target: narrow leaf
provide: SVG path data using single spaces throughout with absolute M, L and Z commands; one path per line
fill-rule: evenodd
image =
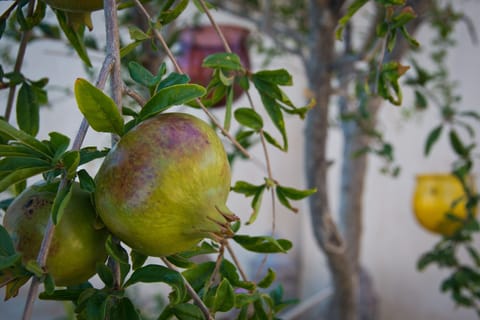
M 275 279 L 276 275 L 274 270 L 270 268 L 268 268 L 267 275 L 260 281 L 259 281 L 257 285 L 262 288 L 267 288 L 272 284 Z
M 94 130 L 101 132 L 108 132 L 115 133 L 119 135 L 123 135 L 123 119 L 114 101 L 100 90 L 91 84 L 86 80 L 79 78 L 75 82 L 74 90 L 77 103 L 80 110 Z
M 267 236 L 258 236 L 238 235 L 233 236 L 233 240 L 247 250 L 260 253 L 278 253 L 280 252 L 285 253 L 292 247 L 292 243 L 288 240 L 284 239 L 279 239 L 277 240 L 271 237 Z
M 95 184 L 94 180 L 89 174 L 86 170 L 83 169 L 77 172 L 77 174 L 79 179 L 80 187 L 83 190 L 87 192 L 91 193 L 95 191 Z
M 31 86 L 27 83 L 23 83 L 18 93 L 16 105 L 16 110 L 17 122 L 20 129 L 33 136 L 37 135 L 39 128 L 39 103 L 35 93 Z
M 277 85 L 284 86 L 291 86 L 293 83 L 291 74 L 285 69 L 278 69 L 276 70 L 263 70 L 255 73 L 254 76 L 257 80 L 261 80 L 265 82 Z
M 119 242 L 114 241 L 112 237 L 110 235 L 107 239 L 106 244 L 106 250 L 108 254 L 118 262 L 121 264 L 126 265 L 129 263 L 128 254 L 124 248 L 123 248 Z
M 21 258 L 21 254 L 17 253 L 14 254 L 9 256 L 6 256 L 0 255 L 0 270 L 3 270 L 10 267 L 14 266 Z
M 454 129 L 451 129 L 449 133 L 450 143 L 454 151 L 460 156 L 462 156 L 462 157 L 467 155 L 468 151 L 465 147 L 457 133 Z
M 67 21 L 66 15 L 67 13 L 63 11 L 59 10 L 55 10 L 58 21 L 61 28 L 67 38 L 72 46 L 75 50 L 81 59 L 88 67 L 92 67 L 85 44 L 83 35 L 83 31 L 78 31 L 70 25 Z
M 205 58 L 202 64 L 202 67 L 218 69 L 218 68 L 237 71 L 241 71 L 243 69 L 241 61 L 238 55 L 233 53 L 229 53 L 223 52 L 225 53 L 215 53 L 210 55 Z
M 52 219 L 54 224 L 57 225 L 60 221 L 71 198 L 72 192 L 72 188 L 73 184 L 72 182 L 68 182 L 65 186 L 65 187 L 59 190 L 58 191 L 52 206 Z
M 14 171 L 4 176 L 0 179 L 0 192 L 2 192 L 6 190 L 10 186 L 41 173 L 45 172 L 51 169 L 49 165 L 48 167 L 40 167 L 20 169 Z
M 66 172 L 66 178 L 68 179 L 72 179 L 75 177 L 77 168 L 79 166 L 80 160 L 80 155 L 79 151 L 73 150 L 65 153 L 62 158 L 63 165 Z
M 443 125 L 438 125 L 440 126 L 435 127 L 429 134 L 426 141 L 424 151 L 424 155 L 427 156 L 429 155 L 431 150 L 433 146 L 438 140 L 441 135 L 443 129 Z
M 12 239 L 11 239 L 9 234 L 5 228 L 0 224 L 0 256 L 5 256 L 5 257 L 14 255 L 16 252 L 13 243 Z
M 315 193 L 316 189 L 315 188 L 302 190 L 290 187 L 281 186 L 277 186 L 277 190 L 280 189 L 284 195 L 290 199 L 295 200 L 301 200 Z
M 127 281 L 126 281 L 124 286 L 127 287 L 133 284 L 140 282 L 146 283 L 163 282 L 171 286 L 175 290 L 170 296 L 171 302 L 175 304 L 179 303 L 183 300 L 186 295 L 186 289 L 181 274 L 176 271 L 170 269 L 160 265 L 148 265 L 135 270 L 133 273 Z
M 132 61 L 128 63 L 128 70 L 131 78 L 136 82 L 144 86 L 149 87 L 155 85 L 156 79 L 150 71 L 137 62 L 136 61 Z
M 263 127 L 263 120 L 259 114 L 252 109 L 250 108 L 238 108 L 234 113 L 234 115 L 237 121 L 241 124 L 257 131 L 261 130 Z
M 224 312 L 228 311 L 234 307 L 235 301 L 235 297 L 234 293 L 233 288 L 228 280 L 224 278 L 219 285 L 215 293 L 213 305 L 213 309 L 216 313 L 216 311 Z
M 9 124 L 9 123 L 2 119 L 0 119 L 0 132 L 15 140 L 19 141 L 28 146 L 34 150 L 39 152 L 44 155 L 48 158 L 51 158 L 51 153 L 49 149 L 46 145 L 39 141 L 29 134 L 15 128 Z

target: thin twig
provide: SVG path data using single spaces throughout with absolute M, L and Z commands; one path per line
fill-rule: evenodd
M 204 1 L 205 0 L 199 0 L 200 4 L 207 15 L 212 25 L 216 31 L 221 40 L 223 45 L 226 52 L 231 53 L 232 51 L 221 30 L 211 14 L 210 11 Z M 259 133 L 264 155 L 267 169 L 267 173 L 269 180 L 274 181 L 268 149 L 263 129 L 259 129 Z M 271 187 L 270 194 L 271 192 L 272 210 L 272 236 L 274 235 L 276 228 L 276 205 L 274 189 Z M 265 255 L 262 261 L 258 270 L 258 274 L 260 274 L 268 259 L 268 255 Z M 251 96 L 248 90 L 246 92 L 251 108 L 255 111 L 255 105 Z
M 129 87 L 125 85 L 123 87 L 123 92 L 127 95 L 133 99 L 142 107 L 146 104 L 146 100 L 137 92 Z
M 200 309 L 204 315 L 206 319 L 210 320 L 214 320 L 214 319 L 207 307 L 189 283 L 183 276 L 180 272 L 179 273 L 182 277 L 185 286 L 188 293 L 195 303 Z M 161 258 L 161 259 L 169 269 L 173 270 L 178 272 L 178 269 L 165 258 Z
M 202 8 L 206 14 L 211 24 L 214 28 L 220 38 L 227 53 L 232 53 L 232 51 L 223 33 L 216 22 L 206 4 L 204 0 L 199 0 L 199 2 Z
M 251 158 L 249 152 L 227 131 L 223 127 L 213 114 L 206 108 L 199 98 L 194 99 L 196 102 L 213 123 L 221 132 L 235 147 L 243 153 L 246 157 Z M 163 36 L 156 28 L 151 28 L 155 36 L 160 42 L 167 55 L 173 64 L 178 73 L 185 74 L 181 68 L 173 54 L 170 49 Z M 152 18 L 145 8 L 139 0 L 133 0 L 140 11 L 152 24 Z
M 20 42 L 14 67 L 14 72 L 19 73 L 22 67 L 25 55 L 28 42 L 32 34 L 32 30 L 26 30 L 23 34 Z M 6 108 L 4 117 L 7 122 L 9 121 L 13 107 L 13 103 L 15 98 L 16 88 L 16 84 L 10 86 L 10 89 L 8 95 Z M 28 7 L 28 16 L 32 16 L 34 8 L 35 0 L 30 0 Z M 9 9 L 13 9 L 13 5 Z
M 45 231 L 44 237 L 37 257 L 37 261 L 38 265 L 44 268 L 55 229 L 51 215 L 50 216 Z M 38 294 L 40 282 L 39 278 L 33 277 L 27 296 L 27 298 L 23 313 L 22 320 L 27 320 L 31 319 L 34 303 Z M 103 89 L 105 85 L 107 77 L 111 70 L 114 62 L 112 55 L 107 55 L 100 71 L 96 85 L 99 89 Z M 89 127 L 88 123 L 85 118 L 83 118 L 78 131 L 73 142 L 71 150 L 80 150 Z M 57 193 L 65 187 L 68 181 L 63 177 L 59 185 Z
M 112 98 L 120 112 L 122 107 L 123 82 L 121 78 L 120 42 L 119 37 L 119 29 L 116 2 L 115 0 L 104 0 L 104 10 L 106 34 L 106 38 L 107 48 L 106 46 L 107 55 L 112 57 L 114 61 L 110 75 L 111 95 Z M 109 259 L 108 263 L 114 275 L 114 288 L 119 289 L 121 286 L 121 275 L 120 264 L 114 259 Z M 112 134 L 112 145 L 114 145 L 119 139 L 118 135 Z M 121 241 L 114 237 L 113 241 L 118 243 Z
M 249 281 L 247 276 L 236 255 L 234 251 L 231 247 L 228 241 L 226 241 L 225 244 L 226 248 L 229 253 L 241 276 L 243 280 L 248 282 Z

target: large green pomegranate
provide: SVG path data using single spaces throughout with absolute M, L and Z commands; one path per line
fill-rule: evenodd
M 203 121 L 191 115 L 179 113 L 165 113 L 144 121 L 123 136 L 106 157 L 96 177 L 95 201 L 98 213 L 111 232 L 133 249 L 150 256 L 166 256 L 190 249 L 204 238 L 220 239 L 232 232 L 228 225 L 235 217 L 225 205 L 230 189 L 231 177 L 229 164 L 221 141 L 211 127 Z
M 68 23 L 77 29 L 85 24 L 91 31 L 93 28 L 91 17 L 91 12 L 102 9 L 104 4 L 103 0 L 42 0 L 46 3 L 51 6 L 51 7 L 65 12 L 67 19 Z
M 44 0 L 47 4 L 54 8 L 59 9 L 64 11 L 75 12 L 91 12 L 96 10 L 103 9 L 103 4 L 104 4 L 103 0 Z
M 90 198 L 90 194 L 80 189 L 79 185 L 75 183 L 73 187 L 73 193 L 60 222 L 55 229 L 46 264 L 47 270 L 54 278 L 57 286 L 64 286 L 78 284 L 87 280 L 96 273 L 96 264 L 104 262 L 107 256 L 105 248 L 105 243 L 108 233 L 106 229 L 97 227 L 95 211 Z M 56 189 L 56 185 L 37 184 L 28 188 L 17 197 L 7 210 L 4 217 L 4 228 L 9 232 L 16 247 L 17 251 L 21 252 L 24 263 L 36 259 L 43 237 L 49 217 Z

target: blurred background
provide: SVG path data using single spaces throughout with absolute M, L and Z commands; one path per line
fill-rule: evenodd
M 413 93 L 406 90 L 403 107 L 384 104 L 379 114 L 379 121 L 386 137 L 395 147 L 396 160 L 401 166 L 401 174 L 395 178 L 381 173 L 382 161 L 375 157 L 370 157 L 364 202 L 365 208 L 361 254 L 362 264 L 372 277 L 378 300 L 380 319 L 388 320 L 407 319 L 465 320 L 477 318 L 473 311 L 456 307 L 450 297 L 440 292 L 440 283 L 446 276 L 445 271 L 432 266 L 421 273 L 415 268 L 420 255 L 429 250 L 439 240 L 438 236 L 423 229 L 417 224 L 412 211 L 412 199 L 416 174 L 449 172 L 454 158 L 447 139 L 441 139 L 427 159 L 423 154 L 426 136 L 441 119 L 437 111 L 432 108 L 413 117 L 407 111 L 413 106 Z M 70 48 L 61 42 L 46 40 L 32 43 L 28 48 L 23 71 L 33 79 L 48 76 L 53 90 L 50 98 L 51 104 L 42 110 L 39 138 L 45 138 L 51 130 L 73 137 L 80 124 L 80 114 L 71 93 L 74 80 L 79 76 L 93 81 L 97 72 L 87 72 Z M 277 268 L 289 296 L 316 303 L 330 292 L 329 277 L 325 258 L 315 242 L 310 224 L 307 201 L 297 204 L 301 210 L 296 215 L 277 205 L 277 236 L 292 240 L 295 248 L 287 255 L 270 256 L 267 263 Z M 480 46 L 473 43 L 465 25 L 460 24 L 455 32 L 456 46 L 451 49 L 448 61 L 451 77 L 458 82 L 458 91 L 462 97 L 462 105 L 467 109 L 480 110 L 479 64 Z M 286 120 L 291 149 L 286 155 L 271 149 L 272 167 L 275 177 L 285 185 L 306 189 L 304 163 L 304 123 L 296 118 Z M 274 56 L 266 67 L 270 69 L 285 68 L 293 75 L 294 86 L 283 88 L 295 103 L 301 105 L 306 101 L 307 81 L 302 63 L 295 55 Z M 329 172 L 332 212 L 337 212 L 342 138 L 333 111 L 328 150 L 332 164 Z M 253 148 L 254 162 L 237 161 L 233 168 L 233 181 L 246 180 L 254 183 L 263 181 L 265 170 L 260 145 Z M 271 229 L 271 203 L 264 200 L 258 221 L 253 226 L 242 226 L 242 230 L 254 234 L 268 234 Z M 0 303 L 0 319 L 20 319 L 27 287 L 21 290 L 21 297 Z M 40 302 L 35 304 L 34 319 L 58 319 L 66 310 L 60 303 Z M 480 31 L 480 1 L 459 1 L 454 4 L 470 16 L 476 29 Z M 218 11 L 213 11 L 217 22 L 246 26 L 251 32 L 251 36 L 261 37 L 255 27 L 246 20 Z M 249 201 L 239 195 L 232 195 L 228 205 L 245 221 L 250 213 Z M 84 144 L 109 146 L 110 138 L 90 131 Z M 265 55 L 252 49 L 250 54 L 252 71 L 264 67 Z M 103 14 L 97 11 L 93 16 L 95 36 L 103 40 Z M 246 254 L 240 257 L 253 276 L 261 261 Z M 196 8 L 190 8 L 181 17 L 179 24 L 191 25 Z M 0 43 L 3 60 L 8 53 L 14 57 L 17 47 Z M 432 36 L 428 29 L 421 29 L 417 37 L 420 43 L 428 43 Z M 103 58 L 102 51 L 91 51 L 91 57 L 97 71 Z M 156 287 L 148 286 L 138 294 L 145 296 L 158 291 Z M 242 96 L 235 102 L 235 106 L 247 106 L 246 96 Z M 98 162 L 86 168 L 94 176 Z M 8 6 L 8 1 L 1 1 L 0 12 Z M 0 101 L 6 101 L 6 93 L 0 90 Z M 196 22 L 206 23 L 203 17 L 195 16 Z M 478 188 L 478 167 L 475 167 L 476 183 Z M 475 246 L 480 248 L 480 239 L 476 239 Z M 221 118 L 222 110 L 214 111 Z M 259 103 L 259 97 L 254 95 L 255 103 Z M 480 125 L 476 122 L 476 131 L 480 130 Z M 267 44 L 269 38 L 262 38 Z

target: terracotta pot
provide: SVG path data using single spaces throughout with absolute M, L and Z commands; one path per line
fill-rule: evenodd
M 180 51 L 177 57 L 178 62 L 183 71 L 189 75 L 192 83 L 197 83 L 206 87 L 212 78 L 212 69 L 202 67 L 202 63 L 205 57 L 211 54 L 225 51 L 220 38 L 213 27 L 209 25 L 207 26 L 197 26 L 184 29 L 180 32 L 179 41 Z M 249 30 L 242 27 L 230 25 L 220 25 L 220 28 L 231 48 L 232 52 L 238 55 L 244 67 L 250 69 L 250 62 L 247 45 L 247 38 L 249 34 Z M 238 85 L 234 85 L 234 100 L 238 98 L 242 93 L 242 89 Z M 225 99 L 214 105 L 215 106 L 221 106 L 225 104 Z
M 449 236 L 454 234 L 461 225 L 461 222 L 453 220 L 452 218 L 448 217 L 447 213 L 451 214 L 460 219 L 465 219 L 468 215 L 466 207 L 466 198 L 464 190 L 459 180 L 454 176 L 450 174 L 426 174 L 418 175 L 416 179 L 416 185 L 413 200 L 413 209 L 416 217 L 421 226 L 430 231 L 440 234 Z M 473 186 L 473 178 L 469 183 Z

